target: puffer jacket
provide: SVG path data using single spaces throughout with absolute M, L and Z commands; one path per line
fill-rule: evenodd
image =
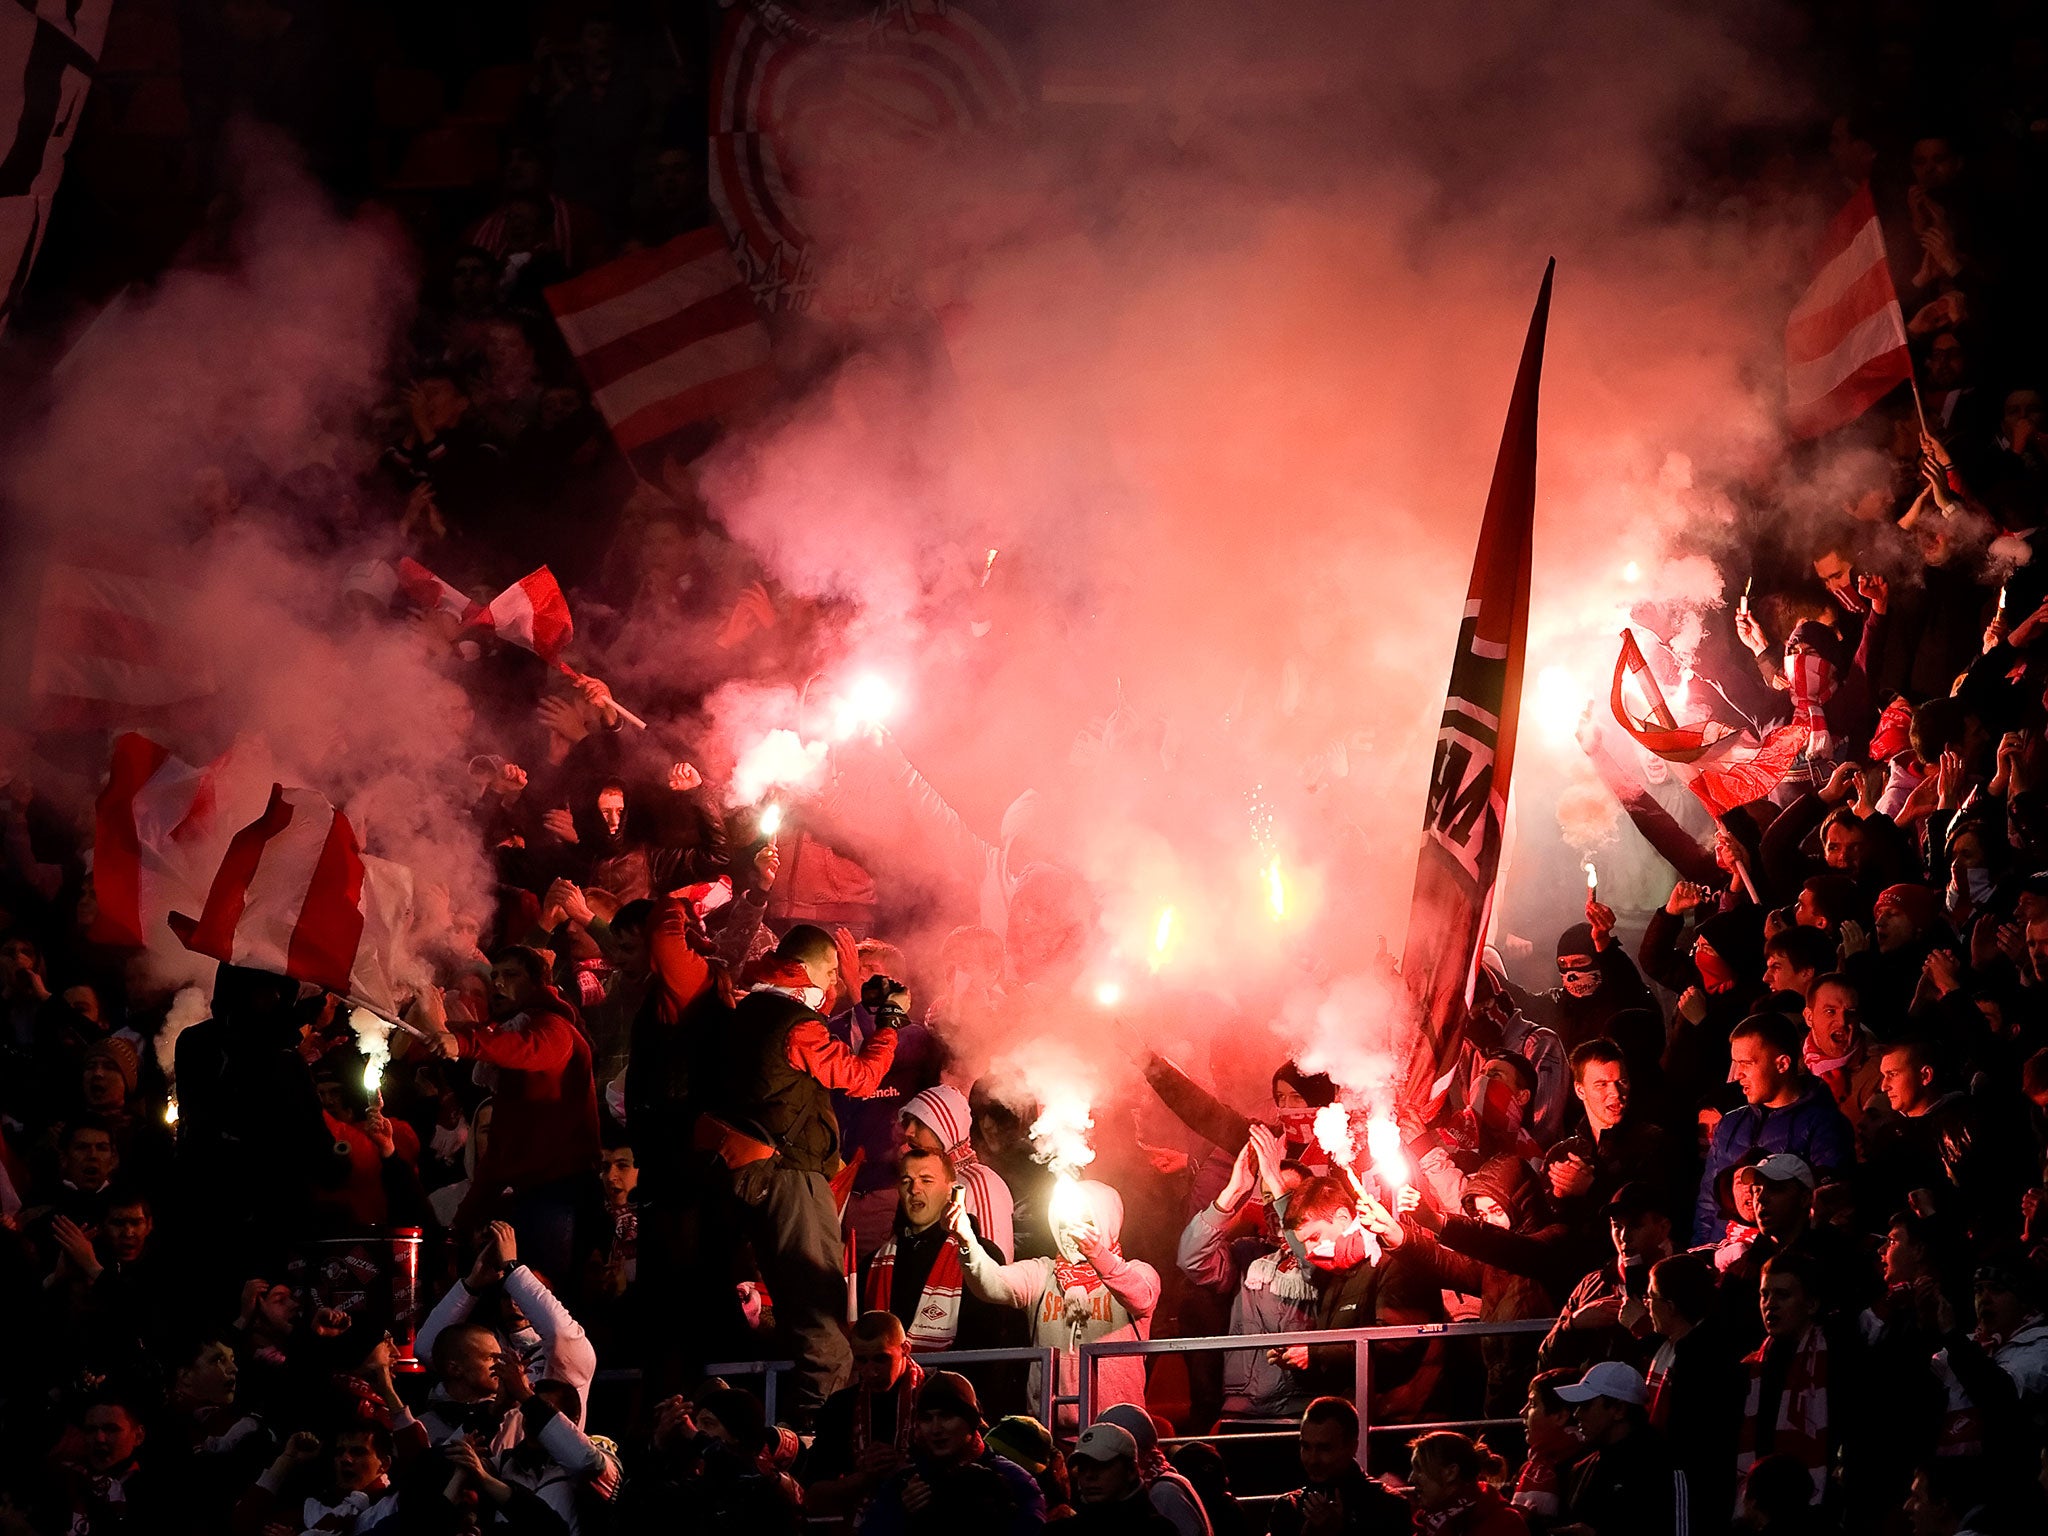
M 1702 1246 L 1719 1240 L 1732 1213 L 1721 1210 L 1717 1178 L 1750 1158 L 1751 1152 L 1788 1153 L 1802 1158 L 1818 1174 L 1825 1170 L 1847 1170 L 1856 1167 L 1854 1133 L 1824 1082 L 1810 1078 L 1793 1104 L 1777 1109 L 1746 1103 L 1723 1117 L 1715 1129 L 1697 1199 L 1693 1243 Z

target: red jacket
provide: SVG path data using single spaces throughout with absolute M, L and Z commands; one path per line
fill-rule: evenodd
M 458 1230 L 492 1218 L 499 1197 L 594 1170 L 599 1150 L 597 1103 L 589 1045 L 560 997 L 550 990 L 537 999 L 525 1015 L 505 1024 L 455 1031 L 463 1059 L 479 1060 L 496 1069 L 492 1121 L 487 1146 L 453 1224 Z

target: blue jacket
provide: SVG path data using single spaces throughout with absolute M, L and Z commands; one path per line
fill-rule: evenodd
M 1746 1104 L 1724 1116 L 1715 1129 L 1699 1189 L 1692 1242 L 1697 1246 L 1717 1242 L 1723 1236 L 1724 1220 L 1717 1192 L 1717 1177 L 1750 1158 L 1754 1148 L 1770 1153 L 1789 1153 L 1804 1159 L 1815 1172 L 1852 1169 L 1855 1165 L 1854 1132 L 1823 1082 L 1811 1078 L 1793 1104 L 1779 1109 Z

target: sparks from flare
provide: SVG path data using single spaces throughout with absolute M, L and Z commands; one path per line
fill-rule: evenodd
M 1176 918 L 1175 908 L 1170 905 L 1162 909 L 1155 923 L 1151 956 L 1149 960 L 1150 969 L 1156 973 L 1165 963 L 1173 937 Z
M 163 1113 L 164 1123 L 168 1126 L 176 1127 L 179 1119 L 179 1108 L 177 1099 L 173 1096 L 167 1099 Z

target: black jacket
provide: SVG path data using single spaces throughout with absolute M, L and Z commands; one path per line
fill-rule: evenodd
M 1589 1452 L 1565 1473 L 1565 1520 L 1587 1524 L 1600 1536 L 1671 1536 L 1688 1523 L 1691 1508 L 1685 1475 L 1675 1465 L 1661 1435 L 1642 1424 L 1621 1440 Z
M 1353 1463 L 1329 1484 L 1311 1484 L 1280 1497 L 1273 1505 L 1268 1526 L 1269 1536 L 1299 1536 L 1305 1527 L 1301 1504 L 1305 1495 L 1312 1494 L 1338 1498 L 1343 1509 L 1343 1536 L 1402 1536 L 1413 1528 L 1408 1503 Z
M 800 1022 L 825 1022 L 822 1016 L 793 997 L 764 988 L 749 993 L 734 1010 L 722 1108 L 741 1129 L 756 1132 L 776 1147 L 784 1166 L 803 1172 L 835 1173 L 840 1163 L 840 1134 L 829 1089 L 788 1060 L 788 1036 Z

